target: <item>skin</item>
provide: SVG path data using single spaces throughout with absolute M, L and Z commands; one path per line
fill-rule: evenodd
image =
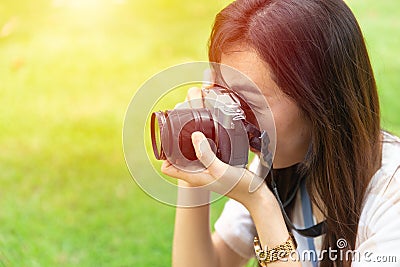
M 244 45 L 233 47 L 221 55 L 221 63 L 232 67 L 238 70 L 250 78 L 257 86 L 261 91 L 268 103 L 274 117 L 277 137 L 277 142 L 274 161 L 274 168 L 281 168 L 288 167 L 303 160 L 309 146 L 311 140 L 310 125 L 306 118 L 302 116 L 301 112 L 296 103 L 290 98 L 282 92 L 273 80 L 268 65 L 261 60 L 256 53 Z M 228 84 L 237 82 L 234 77 L 227 77 L 223 74 L 225 80 Z M 253 101 L 257 111 L 257 106 L 263 106 L 258 99 Z
M 249 185 L 253 178 L 263 180 L 246 169 L 235 168 L 220 161 L 212 152 L 202 133 L 197 132 L 192 134 L 192 140 L 197 156 L 207 169 L 200 173 L 186 173 L 177 169 L 166 160 L 162 166 L 162 172 L 172 177 L 179 179 L 179 185 L 188 187 L 207 185 L 207 190 L 197 193 L 196 197 L 202 198 L 207 197 L 210 191 L 220 192 L 226 182 L 233 177 L 240 177 L 235 187 L 225 195 L 243 204 L 249 211 L 255 224 L 262 246 L 271 248 L 283 243 L 288 239 L 288 233 L 277 201 L 264 182 L 253 192 L 249 192 Z M 245 46 L 240 45 L 231 48 L 222 55 L 221 63 L 231 66 L 245 74 L 259 87 L 267 100 L 274 117 L 277 136 L 277 144 L 274 162 L 275 168 L 283 168 L 302 161 L 307 151 L 310 140 L 310 128 L 307 120 L 303 117 L 297 105 L 280 90 L 273 80 L 268 67 L 252 50 Z M 209 222 L 209 205 L 192 208 L 177 208 L 174 235 L 172 265 L 176 267 L 185 266 L 212 266 L 225 267 L 244 266 L 246 261 L 228 247 L 222 239 L 215 233 L 211 233 Z M 300 262 L 290 261 L 278 261 L 267 266 L 301 266 Z M 187 100 L 201 98 L 201 91 L 197 88 L 191 88 L 188 93 Z M 234 83 L 235 77 L 231 77 L 226 73 L 225 81 Z M 274 216 L 266 216 L 266 214 L 274 214 Z

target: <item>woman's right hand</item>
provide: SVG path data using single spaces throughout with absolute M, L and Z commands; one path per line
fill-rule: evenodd
M 192 87 L 188 90 L 185 101 L 186 102 L 189 104 L 190 108 L 202 108 L 204 107 L 203 100 L 202 89 L 198 87 Z
M 204 107 L 203 102 L 203 97 L 201 88 L 197 87 L 191 87 L 188 91 L 186 96 L 185 101 L 189 106 L 191 108 L 202 108 Z M 178 180 L 178 186 L 187 187 L 197 187 L 191 184 L 187 182 L 182 180 Z
M 225 243 L 217 233 L 212 234 L 210 228 L 210 217 L 209 205 L 197 205 L 193 207 L 180 208 L 179 203 L 190 203 L 191 200 L 194 203 L 209 203 L 209 191 L 180 179 L 178 179 L 179 191 L 178 189 L 178 205 L 176 213 L 172 259 L 172 266 L 176 267 L 191 266 L 195 267 L 200 266 L 229 266 L 231 267 L 244 266 L 247 260 L 242 258 L 229 247 Z M 194 87 L 189 89 L 186 97 L 187 105 L 191 108 L 203 108 L 202 91 L 200 88 Z M 180 190 L 187 186 L 190 190 Z M 168 162 L 163 163 L 163 165 L 167 164 Z

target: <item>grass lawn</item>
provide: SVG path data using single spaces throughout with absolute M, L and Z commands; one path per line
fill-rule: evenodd
M 125 165 L 122 149 L 122 125 L 125 111 L 134 92 L 150 76 L 172 65 L 195 60 L 206 60 L 206 43 L 214 15 L 230 1 L 224 0 L 190 1 L 134 0 L 39 0 L 35 1 L 3 0 L 0 6 L 0 243 L 0 266 L 170 266 L 174 209 L 150 198 L 135 184 Z M 378 1 L 366 0 L 348 2 L 358 17 L 367 41 L 378 83 L 385 129 L 400 134 L 400 77 L 400 2 L 393 0 Z M 212 221 L 216 219 L 223 206 L 222 200 L 212 206 Z

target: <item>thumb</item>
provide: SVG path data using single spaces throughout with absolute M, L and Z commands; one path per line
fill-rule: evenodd
M 219 163 L 222 163 L 216 156 L 212 149 L 211 148 L 209 143 L 207 139 L 202 132 L 193 132 L 191 136 L 193 145 L 195 150 L 196 154 L 197 157 L 200 161 L 207 169 L 215 167 L 219 165 Z

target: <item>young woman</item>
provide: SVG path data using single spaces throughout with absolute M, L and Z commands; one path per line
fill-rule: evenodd
M 226 195 L 231 199 L 226 204 L 224 210 L 216 224 L 214 234 L 210 231 L 208 206 L 193 208 L 177 208 L 173 252 L 173 266 L 244 266 L 249 259 L 258 255 L 260 265 L 278 266 L 367 266 L 391 260 L 390 266 L 400 266 L 400 166 L 400 143 L 399 139 L 381 130 L 378 97 L 373 73 L 362 34 L 358 24 L 351 11 L 342 0 L 237 0 L 220 12 L 216 17 L 209 44 L 209 60 L 228 65 L 246 74 L 260 89 L 267 100 L 275 121 L 277 140 L 273 169 L 265 183 L 251 194 L 248 189 L 251 172 L 245 169 L 241 181 Z M 189 187 L 221 182 L 221 174 L 244 171 L 227 165 L 216 159 L 203 135 L 197 131 L 191 136 L 197 157 L 207 168 L 204 172 L 195 174 L 184 173 L 165 161 L 161 170 L 166 174 L 180 179 L 180 184 Z M 259 250 L 255 253 L 253 240 L 256 235 L 261 247 L 268 256 L 268 260 Z M 280 200 L 272 192 L 271 173 L 278 185 Z M 188 95 L 189 100 L 201 96 L 200 90 L 192 89 Z M 298 243 L 296 259 L 287 253 L 295 249 L 295 239 Z M 283 251 L 281 257 L 272 256 L 274 248 Z M 283 213 L 280 201 L 287 202 Z M 302 252 L 307 252 L 311 257 L 306 258 Z M 294 228 L 307 228 L 302 231 Z

